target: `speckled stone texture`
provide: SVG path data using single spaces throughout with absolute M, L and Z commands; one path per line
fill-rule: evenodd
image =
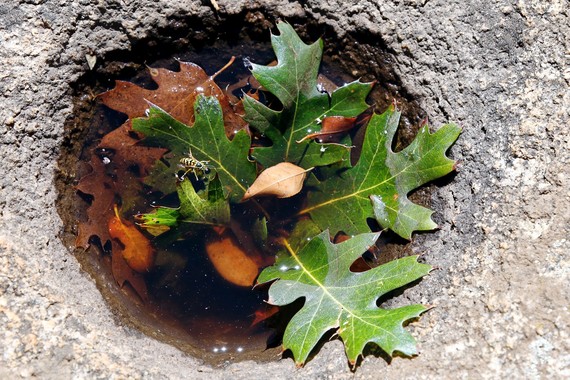
M 108 52 L 129 49 L 133 43 L 190 15 L 216 20 L 209 1 L 93 0 L 7 0 L 0 4 L 0 348 L 0 378 L 154 378 L 230 379 L 385 378 L 389 379 L 450 378 L 570 378 L 570 234 L 570 5 L 568 1 L 412 0 L 361 1 L 319 0 L 293 1 L 219 0 L 219 19 L 238 17 L 247 10 L 261 10 L 270 17 L 296 21 L 311 18 L 339 35 L 354 33 L 376 42 L 388 52 L 404 91 L 419 103 L 435 127 L 450 119 L 465 128 L 450 154 L 461 162 L 457 176 L 436 188 L 432 201 L 441 230 L 418 236 L 412 248 L 439 269 L 419 285 L 406 291 L 395 303 L 421 302 L 437 306 L 410 328 L 422 352 L 412 360 L 396 358 L 389 365 L 379 357 L 367 356 L 355 374 L 349 371 L 340 341 L 329 342 L 305 368 L 296 369 L 290 358 L 262 365 L 252 362 L 230 363 L 216 369 L 121 324 L 112 314 L 89 276 L 82 273 L 76 260 L 59 237 L 63 226 L 55 206 L 58 194 L 53 184 L 66 121 L 73 111 L 74 84 L 88 69 L 85 54 L 95 54 L 103 66 Z

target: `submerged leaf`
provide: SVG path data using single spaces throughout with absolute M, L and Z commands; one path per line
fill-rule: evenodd
M 255 253 L 245 251 L 231 230 L 225 228 L 221 234 L 206 242 L 206 252 L 211 262 L 222 278 L 236 285 L 246 287 L 252 286 L 259 272 L 260 263 Z
M 158 207 L 149 213 L 136 215 L 135 219 L 140 227 L 144 229 L 154 236 L 158 236 L 168 231 L 173 227 L 178 226 L 178 220 L 180 217 L 180 213 L 178 208 Z
M 126 123 L 104 136 L 93 153 L 89 162 L 92 171 L 81 178 L 76 188 L 79 192 L 93 196 L 93 200 L 87 210 L 87 221 L 80 223 L 76 244 L 86 249 L 90 245 L 89 241 L 92 236 L 100 237 L 101 245 L 105 245 L 110 239 L 107 226 L 109 221 L 113 216 L 113 205 L 117 197 L 121 198 L 124 210 L 130 208 L 142 187 L 139 176 L 133 170 L 133 166 L 141 176 L 145 176 L 153 165 L 164 153 L 165 149 L 141 146 L 137 144 L 139 140 L 129 135 L 130 121 Z
M 368 342 L 373 342 L 391 356 L 396 350 L 405 355 L 416 355 L 415 340 L 402 326 L 405 322 L 417 317 L 427 309 L 421 305 L 413 305 L 391 309 L 381 309 L 375 303 L 382 296 L 427 275 L 432 268 L 428 265 L 418 263 L 416 255 L 390 262 L 364 272 L 354 273 L 349 268 L 366 250 L 376 242 L 378 235 L 371 233 L 358 235 L 340 244 L 330 243 L 329 231 L 325 231 L 314 238 L 299 251 L 294 250 L 288 241 L 284 242 L 291 256 L 279 260 L 272 266 L 263 270 L 258 279 L 259 284 L 275 280 L 269 290 L 269 303 L 280 306 L 290 304 L 302 296 L 305 300 L 303 306 L 288 324 L 283 337 L 283 348 L 291 350 L 298 365 L 304 364 L 309 354 L 324 334 L 331 329 L 335 329 L 344 342 L 346 353 L 350 363 L 354 364 Z
M 209 167 L 217 173 L 223 188 L 224 196 L 236 202 L 242 198 L 247 188 L 252 184 L 255 177 L 255 165 L 247 159 L 250 145 L 250 138 L 244 130 L 238 131 L 231 141 L 226 137 L 224 131 L 224 122 L 220 105 L 216 97 L 198 96 L 194 105 L 195 111 L 195 122 L 191 128 L 175 119 L 163 110 L 155 106 L 151 107 L 147 118 L 133 119 L 133 129 L 144 134 L 146 143 L 168 148 L 178 156 L 184 156 L 191 151 L 194 159 L 203 162 L 207 162 Z
M 263 217 L 259 219 L 256 219 L 251 227 L 251 235 L 254 242 L 258 247 L 263 247 L 267 241 L 268 236 L 268 232 L 267 219 Z
M 255 196 L 270 195 L 274 195 L 278 198 L 287 198 L 298 194 L 301 190 L 308 171 L 312 170 L 312 167 L 306 170 L 291 163 L 283 162 L 264 170 L 247 190 L 242 200 L 246 200 Z
M 230 208 L 229 204 L 223 196 L 218 179 L 217 178 L 209 184 L 206 198 L 200 197 L 196 192 L 192 184 L 189 180 L 182 181 L 178 186 L 178 194 L 181 204 L 179 211 L 180 213 L 180 222 L 207 225 L 225 225 L 229 223 L 230 219 Z
M 429 132 L 427 124 L 421 128 L 415 140 L 408 147 L 394 154 L 391 147 L 398 125 L 400 114 L 393 105 L 381 115 L 373 115 L 367 128 L 359 161 L 355 166 L 346 170 L 339 176 L 333 176 L 322 182 L 317 190 L 309 193 L 307 207 L 300 213 L 309 213 L 311 217 L 322 229 L 329 228 L 334 232 L 343 231 L 349 235 L 369 231 L 367 218 L 375 218 L 383 228 L 389 228 L 406 239 L 411 239 L 412 231 L 431 230 L 438 226 L 431 220 L 431 210 L 413 203 L 407 198 L 409 192 L 430 181 L 441 177 L 454 170 L 456 162 L 446 157 L 445 153 L 457 138 L 461 128 L 451 124 L 445 125 L 433 134 Z
M 223 226 L 228 224 L 230 220 L 230 207 L 228 202 L 223 196 L 223 192 L 217 176 L 213 181 L 209 182 L 205 191 L 202 191 L 198 194 L 189 180 L 185 180 L 177 184 L 177 191 L 180 204 L 180 208 L 158 207 L 150 213 L 140 214 L 135 217 L 140 226 L 145 229 L 154 236 L 158 236 L 165 232 L 169 231 L 171 227 L 175 227 L 182 223 L 186 223 L 205 226 Z
M 273 305 L 269 305 L 265 304 L 259 309 L 254 312 L 254 318 L 250 326 L 252 327 L 258 325 L 258 324 L 263 322 L 270 318 L 279 312 L 279 307 Z
M 320 124 L 326 116 L 356 117 L 369 107 L 365 100 L 372 87 L 373 83 L 352 82 L 336 89 L 331 95 L 319 91 L 317 84 L 318 72 L 323 48 L 321 40 L 307 46 L 298 36 L 288 23 L 278 23 L 279 35 L 272 35 L 272 44 L 278 60 L 277 66 L 252 65 L 252 73 L 262 86 L 278 98 L 284 107 L 281 111 L 274 110 L 249 96 L 244 97 L 243 102 L 246 114 L 244 119 L 272 141 L 271 147 L 254 147 L 253 157 L 265 167 L 273 166 L 281 162 L 290 162 L 305 168 L 326 165 L 348 158 L 348 147 L 337 145 L 328 145 L 326 149 L 321 149 L 323 145 L 311 140 L 305 140 L 306 136 L 320 130 Z
M 148 271 L 153 265 L 155 252 L 150 242 L 134 225 L 130 225 L 122 221 L 118 212 L 116 204 L 114 207 L 115 217 L 109 221 L 109 233 L 112 238 L 120 241 L 123 246 L 122 255 L 125 260 L 132 269 L 140 273 Z

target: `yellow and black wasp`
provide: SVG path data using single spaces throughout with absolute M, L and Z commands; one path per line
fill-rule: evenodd
M 179 162 L 179 166 L 185 170 L 184 174 L 178 178 L 183 181 L 188 173 L 192 172 L 197 180 L 203 175 L 208 173 L 212 167 L 209 163 L 209 160 L 205 160 L 201 161 L 195 158 L 192 153 L 191 149 L 189 149 L 188 156 L 181 158 Z

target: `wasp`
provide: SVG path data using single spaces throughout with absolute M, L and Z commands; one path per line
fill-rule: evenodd
M 198 174 L 202 175 L 209 172 L 211 167 L 209 164 L 210 161 L 208 160 L 201 161 L 196 159 L 193 155 L 190 149 L 189 150 L 188 156 L 181 158 L 179 162 L 179 166 L 185 170 L 184 174 L 179 178 L 183 181 L 188 173 L 192 172 L 197 180 L 199 179 Z

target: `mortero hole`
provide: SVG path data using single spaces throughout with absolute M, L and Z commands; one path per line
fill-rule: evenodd
M 117 317 L 117 323 L 135 327 L 148 335 L 173 345 L 211 364 L 250 359 L 264 361 L 278 358 L 284 328 L 293 314 L 302 306 L 302 302 L 279 308 L 266 303 L 268 286 L 254 286 L 257 275 L 284 252 L 279 239 L 290 234 L 305 199 L 304 193 L 285 199 L 261 197 L 245 202 L 236 201 L 217 209 L 210 206 L 217 200 L 231 198 L 233 193 L 223 183 L 215 160 L 205 158 L 199 149 L 173 149 L 159 140 L 147 142 L 143 133 L 133 128 L 133 119 L 152 117 L 151 104 L 158 105 L 184 124 L 191 125 L 202 116 L 200 107 L 194 109 L 194 101 L 203 94 L 217 99 L 223 111 L 223 131 L 201 143 L 206 147 L 223 139 L 231 141 L 239 135 L 248 135 L 254 147 L 271 146 L 271 140 L 261 132 L 248 128 L 241 101 L 246 94 L 275 109 L 281 107 L 278 99 L 267 93 L 251 74 L 251 64 L 273 65 L 276 57 L 269 42 L 269 30 L 249 30 L 247 23 L 234 26 L 239 37 L 218 38 L 197 33 L 199 40 L 143 41 L 131 52 L 116 52 L 83 78 L 76 86 L 77 100 L 73 117 L 68 121 L 59 164 L 58 188 L 61 195 L 57 207 L 66 224 L 64 239 L 69 246 L 73 246 L 83 269 L 92 276 Z M 323 35 L 327 45 L 319 77 L 319 90 L 326 92 L 360 77 L 368 81 L 379 80 L 368 101 L 381 110 L 395 98 L 404 113 L 396 143 L 406 145 L 423 115 L 400 91 L 382 53 L 355 37 L 334 42 L 319 26 L 307 22 L 304 31 L 309 41 Z M 367 253 L 360 264 L 367 268 L 409 253 L 406 242 L 388 233 L 377 244 L 381 254 Z M 362 131 L 355 127 L 349 134 L 357 146 L 351 159 L 357 161 Z M 416 194 L 415 202 L 426 203 L 430 193 L 425 189 Z M 340 57 L 341 43 L 343 51 L 351 51 L 351 62 L 343 62 Z M 154 52 L 161 43 L 165 44 L 161 54 Z M 370 221 L 370 230 L 380 230 L 379 226 Z M 184 139 L 173 130 L 172 139 Z M 362 73 L 346 69 L 361 67 Z M 363 62 L 353 62 L 360 55 Z

